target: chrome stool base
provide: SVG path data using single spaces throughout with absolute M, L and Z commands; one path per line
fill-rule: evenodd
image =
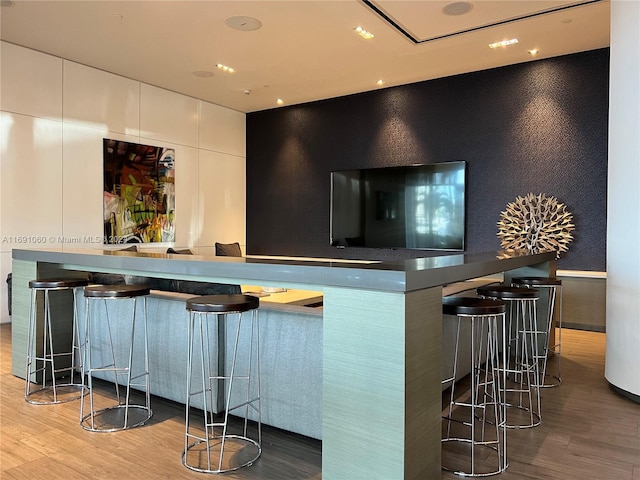
M 475 443 L 475 447 L 481 447 L 484 452 L 488 452 L 484 455 L 482 455 L 483 463 L 488 465 L 497 462 L 502 462 L 499 469 L 486 472 L 480 472 L 468 473 L 474 470 L 471 465 L 471 453 L 460 453 L 460 456 L 467 456 L 469 464 L 465 470 L 456 470 L 443 465 L 442 469 L 461 477 L 487 477 L 496 475 L 501 473 L 507 469 L 509 465 L 506 458 L 502 459 L 499 448 L 489 445 Z M 468 446 L 466 450 L 471 450 L 472 440 L 467 438 L 450 438 L 448 439 L 442 439 L 442 444 L 451 443 L 458 443 L 463 446 Z
M 558 387 L 562 385 L 562 378 L 555 375 L 547 374 L 545 374 L 544 378 L 542 382 L 543 382 L 540 386 L 540 388 L 551 388 Z M 553 381 L 551 382 L 547 382 L 546 379 L 553 379 Z
M 200 440 L 187 446 L 186 450 L 182 455 L 182 461 L 184 466 L 191 470 L 202 473 L 213 473 L 213 474 L 230 472 L 252 465 L 261 456 L 262 450 L 260 444 L 254 440 L 240 435 L 227 435 L 224 438 L 224 449 L 227 450 L 227 455 L 222 455 L 222 449 L 223 439 L 222 435 L 215 435 L 209 438 L 209 452 L 207 452 L 207 444 L 206 440 Z M 213 457 L 218 458 L 222 458 L 223 461 L 219 469 L 215 469 L 208 459 Z
M 26 399 L 28 403 L 36 405 L 47 405 L 64 403 L 76 400 L 80 398 L 88 393 L 88 389 L 81 384 L 57 384 L 56 387 L 50 386 L 36 390 L 31 390 Z
M 509 429 L 523 429 L 535 427 L 541 424 L 541 420 L 540 416 L 536 411 L 532 411 L 528 408 L 521 405 L 507 403 L 505 406 L 507 409 L 507 422 L 504 426 Z
M 80 423 L 82 428 L 88 431 L 99 432 L 113 432 L 137 427 L 143 425 L 152 417 L 153 413 L 151 409 L 143 406 L 135 405 L 119 405 L 101 409 L 86 415 L 82 418 Z

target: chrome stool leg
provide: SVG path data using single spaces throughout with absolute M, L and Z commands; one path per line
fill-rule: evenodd
M 183 465 L 192 470 L 204 473 L 224 473 L 252 465 L 260 456 L 262 451 L 260 389 L 260 368 L 258 302 L 257 298 L 240 295 L 212 295 L 192 298 L 186 302 L 189 313 L 189 339 L 187 365 L 187 392 L 185 422 L 185 438 L 182 459 Z M 226 335 L 231 323 L 229 315 L 235 316 L 236 320 L 232 338 L 230 355 L 212 355 L 211 338 L 209 323 L 216 325 L 218 349 L 224 350 L 227 344 Z M 238 355 L 243 332 L 248 329 L 248 349 L 246 362 Z M 236 434 L 230 416 L 237 410 L 242 412 L 243 421 Z M 202 408 L 203 422 L 199 425 L 192 422 L 193 408 Z M 254 438 L 250 434 L 249 414 L 251 410 L 255 419 L 256 431 Z M 236 382 L 246 382 L 241 395 L 237 394 Z M 219 422 L 215 420 L 216 413 L 223 417 Z M 212 357 L 218 358 L 218 365 L 213 364 Z M 198 353 L 199 366 L 193 362 Z M 200 381 L 193 379 L 200 373 Z M 225 300 L 234 300 L 225 306 Z
M 501 300 L 509 305 L 509 313 L 507 326 L 508 336 L 506 359 L 504 366 L 506 376 L 505 397 L 504 401 L 507 408 L 507 419 L 505 424 L 507 428 L 530 428 L 541 424 L 541 402 L 539 382 L 540 375 L 537 358 L 539 350 L 537 339 L 538 330 L 536 309 L 537 309 L 538 292 L 532 289 L 514 287 L 502 285 L 496 286 L 489 285 L 477 289 L 477 293 L 483 297 Z
M 445 379 L 443 383 L 453 380 L 451 387 L 450 400 L 444 422 L 442 442 L 443 448 L 442 468 L 461 476 L 480 477 L 499 474 L 508 467 L 505 421 L 504 386 L 504 370 L 500 368 L 500 357 L 505 355 L 504 329 L 505 307 L 502 302 L 475 298 L 457 297 L 451 297 L 443 299 L 443 313 L 457 316 L 457 325 L 453 377 Z M 461 320 L 467 320 L 470 328 L 471 367 L 469 392 L 470 398 L 468 402 L 463 394 L 456 393 L 457 358 L 460 351 L 460 330 L 459 325 Z M 454 445 L 467 449 L 465 455 L 454 454 Z
M 522 331 L 520 332 L 521 344 L 521 354 L 519 364 L 522 375 L 521 379 L 519 392 L 521 401 L 515 406 L 529 413 L 529 423 L 511 425 L 507 424 L 508 427 L 517 428 L 524 428 L 533 427 L 539 425 L 541 421 L 541 413 L 540 408 L 541 402 L 540 397 L 539 378 L 540 380 L 538 344 L 537 340 L 540 332 L 537 327 L 536 300 L 522 300 L 518 301 L 522 323 Z M 535 396 L 530 394 L 527 397 L 528 401 L 528 405 L 523 405 L 522 399 L 523 393 L 529 390 L 531 393 L 535 392 Z
M 34 280 L 28 283 L 31 289 L 31 301 L 27 345 L 25 393 L 25 399 L 28 403 L 40 405 L 56 404 L 71 401 L 81 397 L 87 393 L 81 380 L 76 381 L 77 369 L 83 369 L 78 363 L 79 358 L 76 354 L 80 348 L 75 293 L 76 288 L 86 285 L 87 281 L 83 279 L 50 279 L 48 280 Z M 55 335 L 57 328 L 65 329 L 65 325 L 57 325 L 52 317 L 51 292 L 59 292 L 54 295 L 70 293 L 72 305 L 71 337 L 70 344 L 62 351 L 56 340 L 60 337 Z M 43 296 L 42 346 L 38 347 L 35 338 L 39 336 L 37 303 L 39 291 Z
M 562 281 L 554 277 L 517 277 L 510 280 L 514 286 L 522 286 L 528 288 L 533 288 L 546 295 L 547 304 L 546 307 L 547 321 L 544 330 L 539 330 L 537 333 L 541 340 L 543 346 L 543 350 L 538 356 L 540 375 L 539 384 L 541 388 L 552 387 L 556 387 L 562 385 L 561 368 L 562 320 Z M 549 374 L 548 369 L 549 361 L 557 357 L 557 374 Z M 554 319 L 557 326 L 557 342 L 556 340 L 554 328 Z
M 83 429 L 96 432 L 115 432 L 144 425 L 151 418 L 149 374 L 146 297 L 149 293 L 149 288 L 142 285 L 120 285 L 104 286 L 85 287 L 85 353 L 83 375 L 88 383 L 89 413 L 85 413 L 84 398 L 81 402 L 80 411 L 80 424 Z M 131 316 L 126 363 L 121 361 L 115 351 L 115 345 L 108 305 L 116 300 L 129 300 L 131 304 Z M 100 376 L 104 379 L 109 374 L 113 375 L 116 403 L 98 409 L 95 395 L 94 376 Z M 142 303 L 142 315 L 143 367 L 139 372 L 134 371 L 134 350 L 137 328 L 136 310 L 139 296 Z M 101 304 L 104 309 L 104 322 L 107 333 L 106 346 L 100 344 L 97 331 L 96 304 Z M 133 404 L 131 398 L 132 388 L 142 391 L 145 401 L 141 404 Z M 107 350 L 108 360 L 100 358 L 100 366 L 94 366 L 94 358 L 102 348 Z M 124 399 L 121 390 L 121 384 L 125 386 Z

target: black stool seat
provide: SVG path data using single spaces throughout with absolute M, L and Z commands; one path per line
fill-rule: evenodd
M 148 295 L 150 293 L 150 289 L 148 286 L 140 284 L 141 285 L 93 285 L 85 287 L 84 292 L 84 297 L 103 298 L 129 298 Z
M 471 297 L 446 297 L 442 299 L 443 313 L 449 315 L 492 315 L 505 313 L 506 309 L 505 304 L 501 301 Z
M 244 312 L 250 310 L 255 309 L 259 307 L 259 299 L 255 296 L 236 294 L 231 295 L 208 295 L 190 298 L 186 302 L 186 309 L 190 311 L 212 313 Z
M 513 299 L 533 299 L 539 297 L 539 293 L 535 290 L 527 288 L 502 285 L 488 285 L 486 286 L 478 287 L 476 291 L 478 295 L 486 297 L 497 298 L 506 300 Z
M 558 286 L 562 284 L 562 282 L 560 279 L 553 277 L 516 277 L 511 280 L 513 284 L 522 285 L 532 286 L 537 287 L 554 286 Z
M 29 288 L 50 289 L 54 289 L 71 288 L 84 286 L 88 285 L 88 281 L 85 279 L 42 279 L 38 280 L 33 280 L 29 282 Z

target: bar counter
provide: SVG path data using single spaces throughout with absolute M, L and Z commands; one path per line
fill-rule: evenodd
M 12 373 L 23 378 L 29 308 L 29 280 L 58 276 L 72 277 L 91 272 L 117 273 L 152 277 L 280 287 L 318 291 L 323 293 L 323 390 L 322 475 L 324 480 L 382 479 L 386 480 L 440 478 L 442 287 L 448 284 L 503 272 L 506 278 L 517 275 L 546 276 L 555 274 L 555 254 L 551 252 L 538 254 L 499 252 L 476 254 L 457 254 L 398 261 L 365 263 L 310 259 L 190 256 L 154 253 L 92 250 L 55 251 L 14 249 L 13 254 L 13 359 Z

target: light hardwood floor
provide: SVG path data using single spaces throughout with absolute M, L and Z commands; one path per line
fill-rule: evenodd
M 53 406 L 33 406 L 23 400 L 24 382 L 10 374 L 11 326 L 5 323 L 0 328 L 0 477 L 4 479 L 148 479 L 210 478 L 205 474 L 191 472 L 183 467 L 180 460 L 183 440 L 183 406 L 153 397 L 154 418 L 146 427 L 111 434 L 86 432 L 78 426 L 78 403 L 74 402 Z M 527 430 L 510 430 L 508 434 L 508 454 L 510 466 L 504 473 L 495 477 L 501 479 L 640 480 L 640 405 L 613 393 L 604 378 L 605 334 L 564 329 L 563 334 L 563 386 L 543 390 L 543 420 L 541 426 Z M 238 472 L 221 476 L 226 479 L 321 480 L 321 442 L 265 427 L 262 458 L 255 464 Z M 459 478 L 452 474 L 442 472 L 441 479 Z

